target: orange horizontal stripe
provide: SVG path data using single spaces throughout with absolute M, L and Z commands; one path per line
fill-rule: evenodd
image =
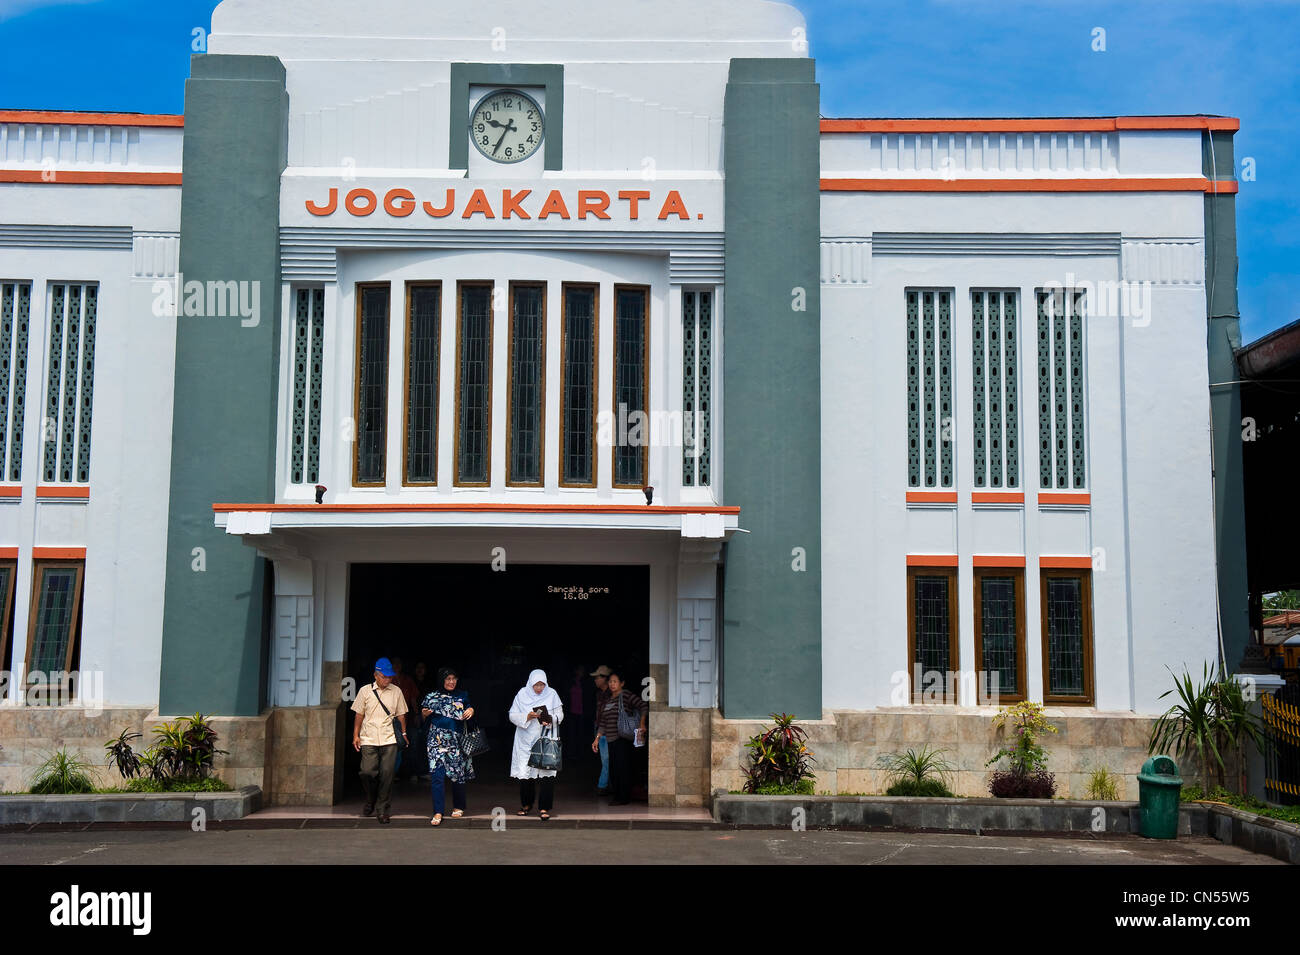
M 84 559 L 86 555 L 86 547 L 33 547 L 32 556 L 35 560 Z
M 1026 566 L 1026 560 L 1024 556 L 1008 555 L 975 555 L 973 559 L 973 567 L 980 568 L 1022 568 Z
M 0 182 L 15 183 L 72 184 L 182 185 L 182 173 L 77 171 L 69 170 L 8 170 L 0 170 Z
M 19 548 L 15 546 L 16 547 L 0 547 L 0 559 L 17 559 Z
M 896 119 L 822 119 L 819 127 L 823 133 L 850 133 L 869 132 L 892 133 L 946 132 L 1068 132 L 1113 131 L 1123 129 L 1164 130 L 1203 129 L 1237 131 L 1240 127 L 1240 120 L 1230 117 L 1179 116 L 1153 116 L 1146 117 L 1084 118 L 996 118 L 950 119 L 928 118 Z
M 0 110 L 0 122 L 15 123 L 156 127 L 184 127 L 184 115 L 99 112 L 25 110 Z
M 213 510 L 218 513 L 241 512 L 306 512 L 341 513 L 399 512 L 418 513 L 463 512 L 542 513 L 582 513 L 605 514 L 637 513 L 674 514 L 722 514 L 739 515 L 739 506 L 666 506 L 555 504 L 502 504 L 480 503 L 451 504 L 445 503 L 423 504 L 378 503 L 370 504 L 314 504 L 306 503 L 258 504 L 213 503 Z
M 1090 506 L 1090 493 L 1054 492 L 1041 492 L 1038 496 L 1038 502 L 1039 506 L 1048 505 L 1077 505 Z
M 89 486 L 79 486 L 41 485 L 36 488 L 36 498 L 41 499 L 89 499 Z
M 910 178 L 840 179 L 822 178 L 820 182 L 821 192 L 908 192 L 1005 193 L 1059 192 L 1076 193 L 1109 192 L 1196 192 L 1220 194 L 1233 194 L 1239 190 L 1236 180 L 1212 180 L 1202 177 L 1140 178 L 1113 178 L 1054 179 L 914 179 Z
M 953 491 L 907 491 L 905 500 L 909 503 L 957 503 L 957 493 Z
M 0 498 L 6 498 L 11 497 L 16 498 L 20 498 L 22 493 L 22 489 L 20 485 L 11 485 L 7 486 L 0 486 Z
M 1093 559 L 1089 556 L 1039 556 L 1039 564 L 1040 568 L 1055 569 L 1091 569 Z
M 1024 503 L 1024 492 L 972 492 L 971 498 L 973 503 Z
M 958 567 L 958 555 L 943 555 L 923 554 L 921 555 L 907 555 L 906 560 L 907 566 L 934 567 Z

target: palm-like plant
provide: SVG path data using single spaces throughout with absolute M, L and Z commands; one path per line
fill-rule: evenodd
M 61 748 L 49 754 L 36 772 L 31 787 L 31 792 L 35 794 L 72 794 L 93 792 L 94 787 L 88 772 L 90 767 L 79 756 Z
M 955 769 L 944 757 L 946 750 L 930 748 L 928 744 L 923 744 L 919 751 L 910 748 L 903 752 L 886 754 L 879 757 L 878 765 L 885 770 L 887 781 L 891 787 L 901 784 L 910 784 L 910 788 L 918 790 L 923 788 L 926 783 L 933 781 L 947 789 L 951 777 Z
M 1218 748 L 1221 726 L 1216 714 L 1214 682 L 1207 662 L 1204 666 L 1202 682 L 1197 686 L 1185 668 L 1182 678 L 1174 675 L 1175 687 L 1160 695 L 1160 700 L 1177 692 L 1178 701 L 1159 717 L 1153 727 L 1148 750 L 1149 754 L 1159 751 L 1186 754 L 1195 751 L 1201 764 L 1203 791 L 1210 792 L 1210 755 L 1221 769 L 1223 761 Z
M 1236 764 L 1239 777 L 1245 771 L 1245 744 L 1248 739 L 1259 747 L 1263 748 L 1263 733 L 1257 717 L 1251 710 L 1250 703 L 1246 698 L 1240 683 L 1233 679 L 1225 679 L 1214 684 L 1213 699 L 1216 716 L 1219 723 L 1222 741 L 1231 744 L 1236 756 Z M 1239 778 L 1237 783 L 1242 792 L 1246 792 L 1243 781 Z

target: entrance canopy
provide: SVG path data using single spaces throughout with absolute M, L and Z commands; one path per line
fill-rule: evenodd
M 298 556 L 292 542 L 304 532 L 326 532 L 330 529 L 354 530 L 463 528 L 558 529 L 658 532 L 690 541 L 723 543 L 739 530 L 739 506 L 653 506 L 586 504 L 410 504 L 388 503 L 360 504 L 240 504 L 214 503 L 215 525 L 269 556 Z

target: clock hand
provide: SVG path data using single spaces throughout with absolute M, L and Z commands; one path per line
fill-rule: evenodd
M 493 153 L 495 155 L 506 136 L 511 131 L 517 131 L 511 119 L 506 126 L 499 141 L 494 148 Z

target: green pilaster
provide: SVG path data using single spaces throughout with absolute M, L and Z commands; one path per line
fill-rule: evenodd
M 737 534 L 728 546 L 724 574 L 720 701 L 727 718 L 765 717 L 774 710 L 812 719 L 821 717 L 820 426 L 820 233 L 819 92 L 811 59 L 733 59 L 725 97 L 726 257 L 723 477 L 726 503 L 741 506 L 741 526 L 750 533 Z M 806 570 L 792 569 L 801 552 Z
M 261 304 L 256 323 L 245 326 L 240 317 L 178 316 L 160 703 L 161 713 L 214 712 L 223 715 L 256 715 L 263 703 L 267 588 L 270 567 L 256 552 L 214 526 L 212 503 L 273 501 L 279 341 L 279 182 L 286 163 L 288 99 L 283 65 L 272 56 L 195 55 L 186 91 L 181 220 L 180 267 L 185 281 L 256 283 Z M 201 548 L 204 570 L 196 570 L 196 548 Z
M 1234 352 L 1241 344 L 1237 290 L 1237 259 L 1234 194 L 1207 194 L 1205 198 L 1205 232 L 1208 353 L 1214 456 L 1214 505 L 1220 621 L 1226 665 L 1231 672 L 1239 666 L 1250 638 L 1246 554 L 1241 395 Z M 1234 180 L 1235 166 L 1232 131 L 1208 131 L 1203 134 L 1203 174 L 1210 179 Z

